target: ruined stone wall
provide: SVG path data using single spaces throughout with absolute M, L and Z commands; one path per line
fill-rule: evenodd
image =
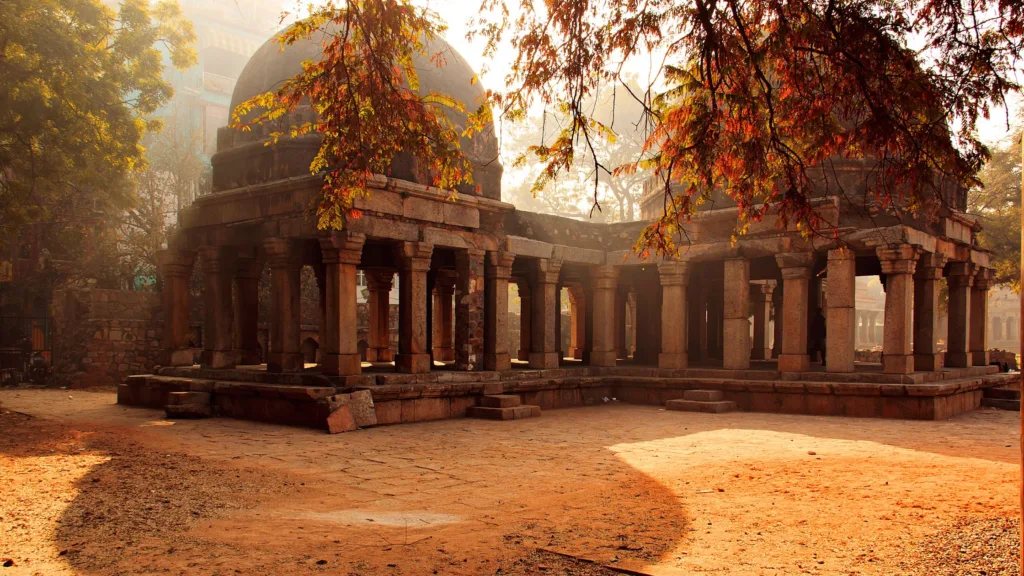
M 69 289 L 55 291 L 53 300 L 54 335 L 54 383 L 76 388 L 122 383 L 129 375 L 150 372 L 157 364 L 161 326 L 159 293 L 96 289 L 86 290 Z

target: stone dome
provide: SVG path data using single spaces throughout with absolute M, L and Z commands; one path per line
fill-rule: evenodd
M 308 167 L 319 147 L 319 136 L 293 139 L 281 139 L 275 147 L 279 151 L 271 156 L 261 153 L 254 145 L 267 149 L 261 142 L 271 130 L 264 126 L 247 133 L 225 128 L 218 134 L 218 151 L 213 160 L 215 191 L 308 174 Z M 248 61 L 236 83 L 231 100 L 231 110 L 253 96 L 278 89 L 286 80 L 301 72 L 303 61 L 316 59 L 321 55 L 324 32 L 284 48 L 273 38 L 264 43 Z M 485 91 L 480 82 L 472 83 L 475 72 L 462 56 L 443 39 L 438 38 L 427 45 L 427 54 L 443 54 L 446 64 L 439 67 L 419 55 L 415 58 L 421 93 L 440 92 L 458 99 L 472 111 L 485 99 Z M 460 193 L 477 194 L 476 186 L 480 186 L 479 195 L 500 200 L 501 171 L 498 143 L 492 125 L 472 138 L 462 138 L 462 147 L 474 166 L 474 186 L 464 186 Z M 428 184 L 430 179 L 417 168 L 415 159 L 401 155 L 392 161 L 391 177 Z M 313 112 L 306 105 L 285 119 L 284 126 L 311 120 Z M 459 126 L 465 126 L 465 115 L 449 112 L 449 117 Z M 262 159 L 254 165 L 250 157 L 254 155 Z M 276 166 L 267 166 L 268 160 Z

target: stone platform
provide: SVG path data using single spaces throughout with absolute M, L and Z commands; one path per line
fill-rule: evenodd
M 196 367 L 159 368 L 155 374 L 133 376 L 117 390 L 119 404 L 164 409 L 170 392 L 210 392 L 213 414 L 227 417 L 324 429 L 328 412 L 326 397 L 365 389 L 371 391 L 379 425 L 464 417 L 470 407 L 480 406 L 482 395 L 518 395 L 523 403 L 546 409 L 599 404 L 610 398 L 631 403 L 663 406 L 669 400 L 681 399 L 687 390 L 719 390 L 726 401 L 734 402 L 739 410 L 795 414 L 937 420 L 979 408 L 984 389 L 1018 383 L 1020 373 L 1004 374 L 989 366 L 896 375 L 867 370 L 841 375 L 821 372 L 781 373 L 769 370 L 728 370 L 708 368 L 673 370 L 639 367 L 578 367 L 544 370 L 516 369 L 498 372 L 462 372 L 445 370 L 415 375 L 381 372 L 349 377 L 329 377 L 310 371 L 299 373 L 272 373 L 258 367 L 215 370 Z

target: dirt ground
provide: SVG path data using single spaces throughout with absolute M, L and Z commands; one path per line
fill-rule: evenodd
M 386 427 L 339 435 L 223 419 L 170 422 L 157 411 L 117 406 L 112 392 L 0 391 L 0 556 L 5 574 L 336 574 L 345 575 L 492 574 L 616 574 L 1016 574 L 1018 414 L 984 409 L 940 423 L 738 413 L 717 415 L 669 412 L 653 407 L 615 404 L 545 412 L 540 419 L 501 422 L 464 419 Z

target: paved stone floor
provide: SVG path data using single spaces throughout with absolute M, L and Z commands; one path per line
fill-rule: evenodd
M 0 391 L 0 407 L 35 418 L 0 420 L 0 484 L 14 487 L 7 497 L 0 495 L 0 556 L 13 558 L 23 573 L 58 574 L 202 573 L 207 574 L 525 574 L 549 571 L 529 558 L 538 546 L 650 574 L 912 574 L 917 542 L 963 518 L 1014 515 L 1017 500 L 1018 414 L 984 409 L 946 421 L 925 422 L 735 413 L 717 415 L 671 412 L 654 407 L 618 404 L 545 412 L 540 419 L 500 422 L 461 419 L 376 428 L 342 435 L 223 419 L 169 422 L 157 411 L 117 406 L 110 392 Z M 154 522 L 165 508 L 182 509 Z

